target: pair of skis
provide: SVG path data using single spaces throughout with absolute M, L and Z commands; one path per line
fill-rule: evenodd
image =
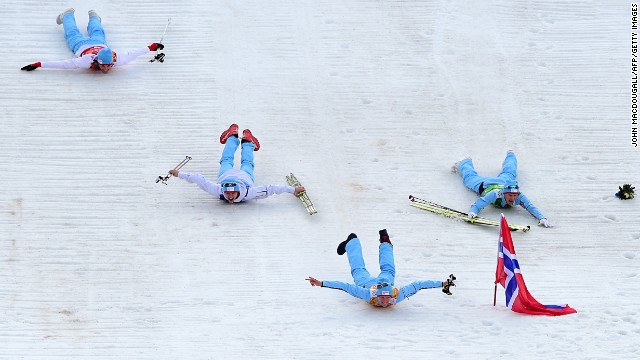
M 443 206 L 438 204 L 409 195 L 410 205 L 420 209 L 448 217 L 465 221 L 469 223 L 474 224 L 500 227 L 500 221 L 493 220 L 481 217 L 477 217 L 470 219 L 466 213 Z M 530 231 L 530 226 L 510 224 L 509 225 L 510 230 L 515 231 L 519 230 L 525 232 Z
M 305 190 L 297 195 L 298 199 L 300 199 L 310 216 L 318 212 L 317 211 L 314 206 L 312 202 L 306 192 Z M 298 179 L 297 179 L 293 173 L 289 173 L 291 174 L 286 176 L 287 183 L 291 186 L 295 187 L 298 186 L 302 186 Z
M 469 219 L 466 213 L 443 206 L 432 202 L 409 195 L 411 203 L 410 205 L 415 207 L 441 215 L 456 219 L 460 219 L 467 222 L 474 224 L 500 227 L 500 222 L 499 221 L 478 217 L 471 219 Z M 316 209 L 305 191 L 297 196 L 301 201 L 310 215 L 317 213 Z M 288 184 L 294 187 L 301 186 L 301 184 L 294 174 L 290 173 L 286 178 Z M 525 232 L 530 231 L 530 226 L 510 224 L 509 225 L 510 230 L 515 231 L 519 230 Z

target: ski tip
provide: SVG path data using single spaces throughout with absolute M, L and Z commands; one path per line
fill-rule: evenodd
M 528 232 L 531 228 L 528 224 L 527 226 L 517 227 L 509 227 L 510 230 L 515 232 L 516 231 L 521 230 L 523 232 Z
M 413 201 L 414 200 L 414 196 L 413 195 L 409 195 L 409 200 Z

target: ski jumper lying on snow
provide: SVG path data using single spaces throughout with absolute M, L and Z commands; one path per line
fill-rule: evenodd
M 148 53 L 152 51 L 162 50 L 165 45 L 158 43 L 153 43 L 146 47 L 116 53 L 107 46 L 106 35 L 101 23 L 101 19 L 93 9 L 89 11 L 89 22 L 87 27 L 88 37 L 81 34 L 76 24 L 74 13 L 74 9 L 72 7 L 59 15 L 56 22 L 63 25 L 67 44 L 70 49 L 76 56 L 76 58 L 59 61 L 45 61 L 33 63 L 22 67 L 21 70 L 32 71 L 39 67 L 46 68 L 71 69 L 86 69 L 99 70 L 106 74 L 113 66 L 120 66 L 128 63 L 140 56 Z
M 357 298 L 364 300 L 376 307 L 387 307 L 398 303 L 424 289 L 443 287 L 443 292 L 450 294 L 449 287 L 454 285 L 455 278 L 452 274 L 450 278 L 444 281 L 435 281 L 431 280 L 417 281 L 400 288 L 394 287 L 395 276 L 396 272 L 394 262 L 393 248 L 386 229 L 380 231 L 379 262 L 381 273 L 376 277 L 372 277 L 365 267 L 360 241 L 354 233 L 350 234 L 346 240 L 339 244 L 337 251 L 339 255 L 347 253 L 350 266 L 355 285 L 337 281 L 321 281 L 311 277 L 307 278 L 311 285 L 342 290 Z
M 546 227 L 552 227 L 552 225 L 541 212 L 520 190 L 516 179 L 517 173 L 517 160 L 513 151 L 509 150 L 503 162 L 503 168 L 501 173 L 496 177 L 480 177 L 474 168 L 471 158 L 466 158 L 456 163 L 452 170 L 459 173 L 462 177 L 463 182 L 465 186 L 481 196 L 475 203 L 471 205 L 468 215 L 469 218 L 477 217 L 480 211 L 487 206 L 491 204 L 500 208 L 509 208 L 513 206 L 520 205 L 539 221 L 538 225 Z
M 262 199 L 275 194 L 288 193 L 296 195 L 306 190 L 303 186 L 273 185 L 254 186 L 254 151 L 258 151 L 260 147 L 258 139 L 253 135 L 249 129 L 244 129 L 242 140 L 238 139 L 238 124 L 233 124 L 220 135 L 220 143 L 225 145 L 220 161 L 220 166 L 217 183 L 207 180 L 203 175 L 172 170 L 168 171 L 170 174 L 195 184 L 208 193 L 232 204 L 253 199 Z M 240 169 L 233 169 L 235 153 L 240 144 L 242 145 Z

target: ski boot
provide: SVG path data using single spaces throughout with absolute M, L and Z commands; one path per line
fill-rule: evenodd
M 253 151 L 258 151 L 260 148 L 260 144 L 258 140 L 255 136 L 254 137 L 249 129 L 244 129 L 243 132 L 242 142 L 248 142 L 253 143 L 255 147 Z
M 101 17 L 99 16 L 95 10 L 90 10 L 89 9 L 88 14 L 90 18 L 93 17 L 97 17 L 101 22 Z
M 231 124 L 229 128 L 223 132 L 220 136 L 220 143 L 225 145 L 227 141 L 230 137 L 235 135 L 237 138 L 238 130 L 238 125 L 236 124 Z
M 388 234 L 386 229 L 379 230 L 379 232 L 380 237 L 379 240 L 380 244 L 385 243 L 385 242 L 390 244 L 392 245 Z
M 357 235 L 355 233 L 351 233 L 346 240 L 345 240 L 338 245 L 337 250 L 338 255 L 343 255 L 346 251 L 346 246 L 348 242 L 354 238 L 357 238 Z
M 75 11 L 74 8 L 70 8 L 58 15 L 58 17 L 56 18 L 56 22 L 59 26 L 60 25 L 63 23 L 64 16 L 69 13 L 74 14 Z

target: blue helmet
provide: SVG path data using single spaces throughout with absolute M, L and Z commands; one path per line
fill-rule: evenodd
M 225 178 L 221 183 L 221 187 L 223 192 L 230 192 L 235 191 L 239 192 L 240 191 L 239 180 L 238 180 L 234 178 Z
M 377 284 L 376 296 L 380 296 L 387 295 L 393 296 L 393 286 L 390 284 L 385 282 L 383 283 Z
M 503 193 L 520 193 L 520 192 L 517 180 L 507 180 L 504 185 L 503 189 Z
M 98 63 L 104 65 L 113 64 L 113 54 L 110 48 L 106 47 L 99 51 L 97 55 L 97 59 Z

